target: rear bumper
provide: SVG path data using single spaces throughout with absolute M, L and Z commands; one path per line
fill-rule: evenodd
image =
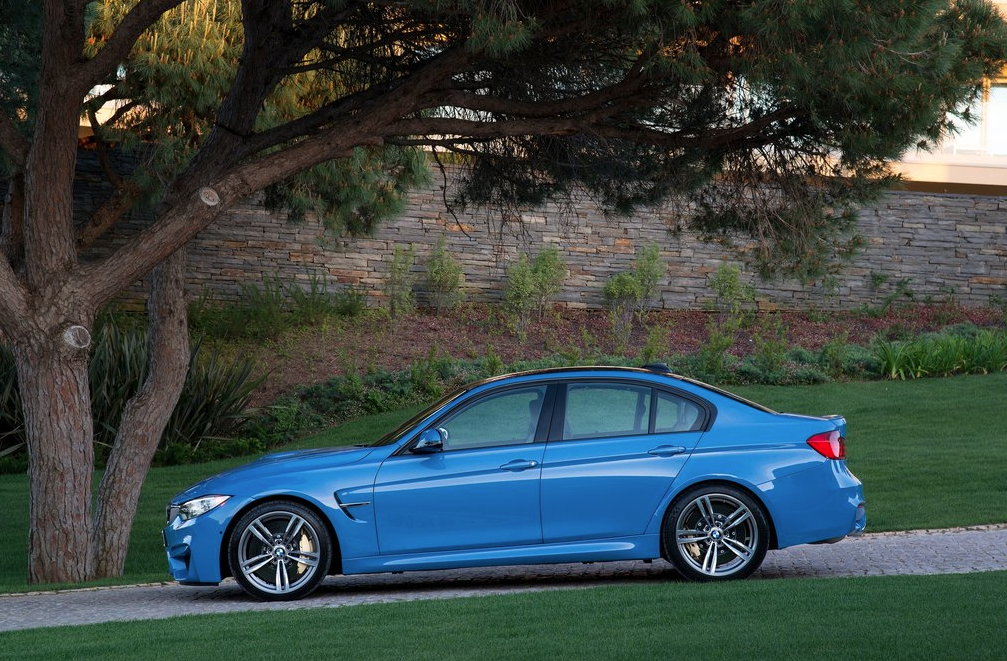
M 862 535 L 867 525 L 866 506 L 862 484 L 848 469 L 844 461 L 827 460 L 813 468 L 759 485 L 762 495 L 770 510 L 776 532 L 777 548 L 783 548 L 800 544 L 838 541 L 844 537 Z

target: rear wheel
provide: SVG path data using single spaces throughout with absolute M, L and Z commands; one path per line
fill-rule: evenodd
M 245 591 L 259 599 L 275 601 L 300 599 L 313 591 L 328 573 L 332 552 L 332 543 L 326 527 L 313 511 L 297 503 L 281 501 L 263 503 L 246 513 L 237 523 L 231 535 L 228 547 L 228 558 L 232 574 Z
M 728 485 L 712 485 L 688 490 L 675 500 L 665 520 L 663 536 L 666 556 L 687 579 L 699 581 L 725 580 L 748 577 L 761 565 L 769 545 L 769 530 L 766 516 L 761 506 L 747 493 Z

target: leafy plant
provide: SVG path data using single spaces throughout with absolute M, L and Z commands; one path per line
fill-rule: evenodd
M 671 329 L 671 325 L 659 324 L 655 324 L 647 329 L 647 335 L 645 343 L 640 353 L 640 360 L 645 364 L 654 362 L 668 352 L 668 340 Z
M 531 314 L 536 298 L 536 284 L 531 262 L 527 254 L 521 253 L 515 261 L 508 268 L 504 294 L 504 310 L 508 320 L 520 338 L 524 340 L 527 327 L 531 319 Z
M 755 296 L 754 288 L 742 281 L 740 268 L 723 262 L 710 278 L 710 285 L 716 295 L 716 307 L 721 311 L 709 319 L 707 324 L 708 338 L 698 355 L 700 369 L 712 380 L 720 381 L 726 378 L 725 371 L 729 361 L 727 353 L 734 344 L 738 331 L 752 325 L 754 318 L 753 308 Z M 767 358 L 775 361 L 778 347 L 767 344 Z
M 308 289 L 303 289 L 295 283 L 291 283 L 284 288 L 286 295 L 291 304 L 291 320 L 294 325 L 318 326 L 323 320 L 334 312 L 335 304 L 334 298 L 328 291 L 327 280 L 324 275 L 311 274 L 308 283 Z
M 415 260 L 415 248 L 411 245 L 407 248 L 397 245 L 394 249 L 392 260 L 384 289 L 388 302 L 390 314 L 393 318 L 411 313 L 415 307 L 415 295 L 413 291 L 417 276 L 412 272 Z
M 755 347 L 754 356 L 760 367 L 767 372 L 774 372 L 782 368 L 788 347 L 786 336 L 786 329 L 779 315 L 766 314 L 761 319 L 753 336 L 753 342 Z
M 910 286 L 911 278 L 902 278 L 897 282 L 892 290 L 875 306 L 864 305 L 861 309 L 861 313 L 877 318 L 884 316 L 898 300 L 911 299 L 915 296 Z M 879 291 L 884 284 L 888 282 L 890 276 L 871 272 L 869 288 L 873 291 Z
M 640 282 L 634 273 L 622 272 L 613 276 L 605 283 L 602 293 L 605 304 L 609 310 L 613 333 L 619 346 L 624 347 L 628 344 L 632 330 L 632 325 L 635 314 L 643 299 L 643 291 Z
M 561 257 L 558 247 L 550 245 L 539 252 L 532 260 L 522 252 L 508 270 L 504 294 L 504 307 L 515 329 L 523 337 L 533 311 L 537 311 L 541 318 L 551 301 L 561 290 L 568 272 L 565 261 Z
M 880 362 L 882 374 L 890 379 L 913 379 L 928 376 L 946 376 L 954 374 L 984 374 L 1004 371 L 1007 367 L 1007 333 L 1001 331 L 981 330 L 972 337 L 945 333 L 917 338 L 904 342 L 877 340 L 874 345 L 874 352 Z
M 531 267 L 533 276 L 534 287 L 535 307 L 540 315 L 544 314 L 553 298 L 560 293 L 568 273 L 567 266 L 561 255 L 558 247 L 554 245 L 549 245 L 538 253 L 532 261 Z
M 723 262 L 710 278 L 710 287 L 715 292 L 717 308 L 727 316 L 726 324 L 736 330 L 750 327 L 754 321 L 755 290 L 752 286 L 742 281 L 740 268 Z
M 431 305 L 439 312 L 451 309 L 459 305 L 465 297 L 462 288 L 464 281 L 464 273 L 462 268 L 448 250 L 445 236 L 441 235 L 438 239 L 436 246 L 432 249 L 428 258 L 425 280 Z
M 659 244 L 651 243 L 638 250 L 633 271 L 618 273 L 608 279 L 603 288 L 602 293 L 603 300 L 609 311 L 614 336 L 619 347 L 625 347 L 629 342 L 634 317 L 641 313 L 653 303 L 658 294 L 660 281 L 667 269 L 667 265 L 661 260 Z
M 365 287 L 349 285 L 333 293 L 331 305 L 334 312 L 339 315 L 345 317 L 355 317 L 361 315 L 367 308 L 367 291 Z

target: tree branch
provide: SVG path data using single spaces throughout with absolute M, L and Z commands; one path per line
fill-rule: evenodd
M 660 130 L 638 124 L 617 126 L 596 121 L 599 115 L 586 115 L 566 117 L 531 117 L 500 121 L 481 121 L 456 118 L 430 117 L 402 119 L 387 126 L 382 136 L 389 144 L 441 145 L 490 140 L 496 138 L 538 135 L 569 135 L 583 133 L 605 138 L 638 142 L 673 149 L 700 147 L 709 148 L 736 144 L 754 136 L 758 136 L 774 123 L 796 118 L 800 114 L 792 109 L 782 109 L 751 122 L 734 127 L 710 130 L 702 133 Z M 770 141 L 776 136 L 772 133 L 758 144 Z
M 123 179 L 115 169 L 109 157 L 106 143 L 99 134 L 101 128 L 95 110 L 92 106 L 88 111 L 89 120 L 95 135 L 95 142 L 99 163 L 105 176 L 115 189 L 112 196 L 101 205 L 91 216 L 87 223 L 77 230 L 76 237 L 78 251 L 88 248 L 101 236 L 116 224 L 121 217 L 126 213 L 137 199 L 139 189 L 132 183 Z
M 339 120 L 367 107 L 388 109 L 389 105 L 406 110 L 405 114 L 423 106 L 421 99 L 428 89 L 435 87 L 437 82 L 444 80 L 467 63 L 470 56 L 464 49 L 456 48 L 443 52 L 401 79 L 374 86 L 364 91 L 347 96 L 325 106 L 314 112 L 253 136 L 246 142 L 244 155 L 250 155 L 282 144 L 296 138 L 312 134 Z M 401 103 L 407 98 L 411 99 L 408 104 Z M 383 103 L 381 99 L 387 99 L 389 103 Z

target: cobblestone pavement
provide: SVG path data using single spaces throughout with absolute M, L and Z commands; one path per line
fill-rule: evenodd
M 264 603 L 249 599 L 231 579 L 216 587 L 188 587 L 170 583 L 21 594 L 0 595 L 0 631 L 140 619 L 156 619 L 195 614 L 330 607 L 590 587 L 626 583 L 681 580 L 669 563 L 626 561 L 609 563 L 545 565 L 330 577 L 310 597 L 294 603 Z M 828 577 L 881 575 L 959 573 L 1007 570 L 1007 524 L 953 529 L 869 534 L 830 545 L 806 545 L 770 552 L 755 578 Z

